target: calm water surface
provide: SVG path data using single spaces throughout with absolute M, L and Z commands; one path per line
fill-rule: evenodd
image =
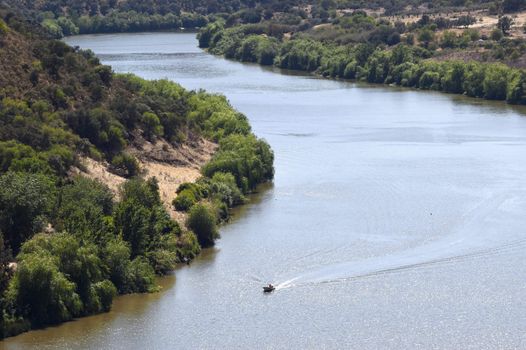
M 261 190 L 252 203 L 241 209 L 231 224 L 222 228 L 218 246 L 162 282 L 165 290 L 159 294 L 119 297 L 112 312 L 40 331 L 31 332 L 0 343 L 6 349 L 227 349 L 236 348 L 284 349 L 295 348 L 320 349 L 514 349 L 526 347 L 526 119 L 518 109 L 454 96 L 332 81 L 227 61 L 207 54 L 197 48 L 194 34 L 161 33 L 84 36 L 69 38 L 68 43 L 91 49 L 118 72 L 132 72 L 148 79 L 170 78 L 191 89 L 202 88 L 227 95 L 233 106 L 248 116 L 257 135 L 268 140 L 276 154 L 276 177 L 273 185 Z M 279 287 L 272 295 L 262 295 L 261 286 L 271 281 Z

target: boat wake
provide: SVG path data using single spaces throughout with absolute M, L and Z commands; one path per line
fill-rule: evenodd
M 455 264 L 462 261 L 492 255 L 509 254 L 515 251 L 524 251 L 526 244 L 526 235 L 515 234 L 511 236 L 491 234 L 491 230 L 486 229 L 487 222 L 494 214 L 499 212 L 499 208 L 515 198 L 508 193 L 504 193 L 497 196 L 491 196 L 463 216 L 462 223 L 453 232 L 435 241 L 424 243 L 418 246 L 387 255 L 321 266 L 295 276 L 285 276 L 281 282 L 276 282 L 276 291 L 293 287 L 315 285 L 326 283 L 335 283 L 392 273 L 402 272 L 415 269 L 435 267 L 439 265 Z
M 500 246 L 474 252 L 458 255 L 421 261 L 423 257 L 419 253 L 395 256 L 394 255 L 372 259 L 329 265 L 286 280 L 282 282 L 276 283 L 276 290 L 286 289 L 293 287 L 315 285 L 329 283 L 339 283 L 362 278 L 371 277 L 392 273 L 402 272 L 416 269 L 456 263 L 467 260 L 481 257 L 499 254 L 507 254 L 513 251 L 524 250 L 526 246 L 526 239 L 522 239 L 507 243 Z

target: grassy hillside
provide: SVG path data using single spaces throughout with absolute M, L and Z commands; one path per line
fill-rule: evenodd
M 228 209 L 243 202 L 245 197 L 256 185 L 273 178 L 273 155 L 268 145 L 253 135 L 246 117 L 232 109 L 225 97 L 186 90 L 170 81 L 146 81 L 134 76 L 114 74 L 110 67 L 101 65 L 92 52 L 75 49 L 39 34 L 42 30 L 5 6 L 0 6 L 0 309 L 0 336 L 9 336 L 31 328 L 62 322 L 76 317 L 109 310 L 114 296 L 120 293 L 156 291 L 155 276 L 172 270 L 177 263 L 189 261 L 204 247 L 212 245 L 218 236 L 216 225 L 228 217 Z M 203 138 L 218 144 L 215 153 L 203 169 L 203 178 L 196 184 L 186 184 L 180 191 L 187 201 L 179 200 L 177 209 L 189 212 L 187 222 L 181 225 L 172 218 L 161 198 L 158 180 L 142 178 L 148 169 L 141 169 L 138 157 L 149 148 L 161 144 L 160 153 L 200 147 Z M 93 164 L 114 175 L 128 180 L 122 183 L 116 197 L 104 183 L 73 175 L 88 172 Z M 155 161 L 166 168 L 177 165 L 177 161 L 159 157 Z

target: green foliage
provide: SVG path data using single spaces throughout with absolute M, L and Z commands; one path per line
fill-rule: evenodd
M 230 173 L 216 172 L 213 176 L 210 182 L 210 192 L 212 193 L 212 197 L 217 199 L 221 202 L 226 204 L 230 208 L 241 204 L 245 202 L 245 198 L 242 192 L 238 186 L 235 179 L 234 175 Z
M 208 48 L 212 39 L 216 33 L 223 29 L 224 29 L 224 21 L 220 20 L 217 21 L 212 23 L 210 23 L 205 27 L 201 29 L 197 36 L 199 43 L 199 47 L 202 48 Z
M 153 268 L 145 257 L 139 256 L 130 262 L 128 273 L 128 277 L 130 285 L 134 292 L 139 292 L 143 293 L 148 292 L 153 292 L 157 290 L 155 282 L 155 272 Z
M 215 141 L 219 141 L 225 137 L 234 134 L 241 134 L 245 135 L 249 134 L 251 129 L 247 119 L 243 114 L 234 111 L 224 96 L 200 93 L 191 97 L 189 101 L 191 106 L 192 112 L 189 113 L 189 118 L 196 127 L 204 131 L 204 134 Z
M 140 167 L 138 162 L 136 158 L 132 155 L 122 152 L 124 153 L 120 153 L 113 157 L 111 164 L 111 168 L 113 172 L 124 177 L 130 178 L 138 175 L 140 171 Z
M 101 245 L 108 241 L 112 227 L 112 222 L 110 217 L 113 211 L 113 196 L 109 189 L 98 181 L 87 179 L 83 177 L 75 177 L 73 181 L 60 189 L 59 196 L 59 201 L 54 220 L 56 229 L 60 231 L 65 231 L 74 234 L 81 240 L 89 242 L 94 242 Z
M 37 326 L 62 322 L 70 319 L 81 314 L 82 307 L 82 303 L 79 296 L 75 290 L 75 284 L 67 279 L 63 272 L 60 271 L 55 258 L 48 252 L 43 250 L 31 254 L 27 254 L 19 260 L 18 267 L 14 277 L 11 281 L 7 297 L 10 302 L 16 304 L 22 315 L 30 320 L 33 325 Z
M 510 75 L 508 82 L 507 92 L 506 99 L 509 103 L 518 104 L 526 104 L 526 73 L 524 72 L 513 71 Z
M 115 212 L 115 226 L 117 231 L 130 245 L 132 257 L 145 254 L 150 248 L 157 245 L 162 236 L 172 234 L 179 234 L 180 230 L 177 224 L 169 218 L 161 202 L 158 187 L 155 178 L 146 181 L 136 178 L 125 183 L 121 191 L 121 201 L 117 206 Z
M 55 189 L 52 179 L 43 175 L 23 173 L 17 173 L 9 172 L 0 176 L 0 230 L 4 235 L 7 242 L 16 254 L 24 241 L 43 229 L 47 218 L 51 212 L 55 199 Z
M 504 35 L 501 29 L 495 28 L 491 33 L 491 39 L 496 41 L 500 41 L 503 37 Z
M 105 312 L 110 311 L 113 299 L 117 294 L 117 290 L 115 286 L 111 282 L 107 280 L 103 280 L 93 284 L 90 291 L 91 295 L 91 300 L 94 301 L 93 305 L 91 308 L 92 310 L 101 311 Z
M 497 26 L 502 32 L 504 35 L 508 35 L 511 28 L 514 23 L 514 21 L 511 17 L 507 16 L 504 16 L 499 18 Z
M 149 112 L 145 112 L 142 116 L 141 120 L 142 126 L 143 124 L 145 134 L 147 139 L 152 140 L 156 137 L 163 136 L 163 128 L 160 121 L 158 116 L 153 113 Z
M 57 24 L 61 29 L 62 34 L 66 36 L 79 34 L 79 28 L 74 24 L 72 20 L 63 16 L 62 16 L 58 18 L 56 22 Z
M 144 258 L 137 258 L 131 261 L 131 251 L 128 243 L 119 238 L 116 238 L 108 243 L 103 249 L 103 258 L 109 272 L 109 279 L 116 287 L 120 293 L 145 292 L 156 290 L 155 284 L 154 271 Z
M 321 43 L 311 40 L 299 40 L 295 41 L 286 42 L 281 49 L 279 61 L 278 59 L 280 68 L 297 70 L 314 71 L 320 67 L 322 56 L 326 50 Z
M 78 312 L 85 313 L 91 313 L 103 311 L 94 307 L 100 304 L 97 295 L 93 295 L 92 290 L 92 284 L 100 281 L 104 279 L 105 270 L 101 260 L 98 255 L 98 251 L 97 247 L 89 243 L 82 244 L 73 236 L 66 233 L 51 235 L 40 234 L 25 243 L 18 258 L 20 262 L 30 260 L 36 256 L 48 255 L 52 257 L 60 273 L 64 274 L 68 280 L 75 284 L 75 293 L 79 296 L 82 303 L 81 307 Z
M 253 135 L 232 135 L 223 139 L 220 143 L 220 147 L 210 162 L 203 167 L 203 174 L 211 179 L 215 173 L 219 172 L 232 174 L 236 180 L 238 187 L 245 193 L 255 188 L 257 184 L 273 179 L 273 162 L 274 156 L 269 146 L 265 141 L 256 139 Z
M 41 24 L 43 27 L 52 37 L 57 38 L 61 38 L 64 34 L 60 25 L 53 19 L 45 19 Z
M 195 204 L 191 209 L 187 221 L 187 225 L 196 235 L 199 242 L 202 247 L 209 247 L 214 245 L 215 239 L 219 238 L 219 234 L 217 229 L 216 222 L 217 220 L 213 212 L 209 207 L 202 204 Z
M 210 52 L 241 60 L 256 61 L 254 53 L 259 41 L 273 40 L 277 53 L 273 60 L 277 67 L 307 71 L 314 71 L 324 76 L 361 80 L 373 83 L 395 84 L 406 86 L 498 100 L 505 100 L 510 103 L 523 104 L 523 71 L 505 66 L 485 63 L 451 61 L 441 62 L 430 60 L 438 43 L 445 49 L 467 48 L 473 42 L 480 39 L 477 31 L 470 29 L 458 36 L 453 31 L 445 31 L 438 42 L 434 31 L 440 25 L 443 29 L 472 22 L 470 18 L 462 19 L 462 23 L 443 23 L 426 15 L 412 28 L 419 33 L 418 37 L 421 47 L 401 44 L 392 49 L 386 50 L 384 44 L 388 44 L 377 29 L 385 24 L 357 11 L 356 13 L 333 20 L 333 28 L 307 31 L 295 35 L 289 40 L 284 40 L 278 36 L 268 38 L 261 34 L 268 31 L 272 24 L 260 24 L 256 29 L 249 25 L 240 25 L 229 28 L 219 25 L 210 24 L 205 30 L 209 30 L 210 38 L 208 42 Z M 239 187 L 245 191 L 244 183 L 249 177 L 242 175 L 244 166 L 239 163 L 234 155 L 221 157 L 221 149 L 211 163 L 204 168 L 204 174 L 210 177 L 216 170 L 230 172 L 235 176 Z M 499 42 L 493 52 L 496 58 L 500 59 L 521 57 L 520 47 L 516 41 L 504 39 L 502 29 L 496 29 L 491 38 Z M 371 35 L 365 39 L 355 35 L 368 28 L 376 34 L 375 40 Z
M 8 25 L 7 25 L 3 19 L 0 19 L 0 35 L 4 35 L 8 33 L 9 29 Z
M 195 194 L 192 190 L 188 189 L 178 193 L 177 197 L 173 200 L 173 205 L 176 210 L 181 211 L 188 211 L 194 204 L 198 202 L 198 198 L 196 198 Z
M 485 77 L 483 82 L 484 96 L 486 99 L 497 100 L 503 100 L 506 98 L 507 92 L 508 76 L 510 69 L 504 65 L 496 64 L 491 64 L 493 65 L 488 65 L 485 71 Z

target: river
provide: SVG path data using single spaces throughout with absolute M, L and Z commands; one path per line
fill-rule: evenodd
M 203 89 L 227 95 L 233 106 L 248 116 L 256 134 L 266 139 L 275 151 L 275 183 L 261 189 L 249 204 L 237 211 L 231 223 L 221 228 L 221 240 L 189 266 L 178 269 L 174 275 L 162 280 L 163 291 L 156 294 L 118 297 L 111 312 L 28 333 L 0 342 L 4 349 L 349 349 L 526 349 L 526 111 L 504 105 L 451 95 L 321 79 L 317 77 L 230 61 L 209 55 L 196 47 L 195 34 L 163 33 L 72 36 L 65 41 L 93 51 L 117 72 L 130 72 L 149 79 L 170 78 L 190 89 Z M 269 282 L 277 284 L 277 291 L 265 296 L 260 287 Z

